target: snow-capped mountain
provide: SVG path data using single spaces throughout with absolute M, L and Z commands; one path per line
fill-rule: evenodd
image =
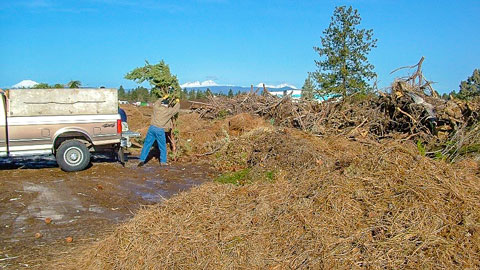
M 220 93 L 227 94 L 230 89 L 234 92 L 247 92 L 251 90 L 251 87 L 240 86 L 230 85 L 220 85 L 211 80 L 208 81 L 201 82 L 199 81 L 183 83 L 180 88 L 190 90 L 192 89 L 204 91 L 210 89 L 214 93 Z M 275 91 L 280 91 L 296 89 L 298 88 L 293 85 L 283 83 L 285 84 L 275 85 L 265 84 L 265 86 L 268 90 Z M 254 90 L 259 89 L 257 88 L 263 89 L 263 82 L 258 84 L 254 85 Z
M 205 87 L 216 86 L 218 86 L 218 84 L 212 80 L 206 80 L 208 81 L 199 82 L 201 81 L 188 82 L 181 85 L 180 85 L 182 89 L 185 88 Z
M 38 84 L 38 83 L 32 80 L 22 80 L 22 81 L 12 86 L 12 88 L 31 88 Z
M 284 83 L 282 84 L 277 85 L 273 85 L 265 84 L 266 89 L 267 88 L 269 88 L 277 90 L 284 89 L 299 89 L 295 86 L 290 84 Z M 262 88 L 264 84 L 265 83 L 260 83 L 255 86 L 261 88 Z

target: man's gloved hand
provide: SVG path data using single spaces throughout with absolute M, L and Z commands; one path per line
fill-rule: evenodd
M 167 94 L 162 97 L 163 101 L 164 100 L 169 98 L 169 95 Z
M 176 99 L 175 100 L 175 104 L 180 102 L 180 99 L 178 98 Z

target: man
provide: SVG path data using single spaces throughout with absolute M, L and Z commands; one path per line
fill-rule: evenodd
M 160 151 L 160 165 L 167 165 L 167 155 L 166 140 L 165 133 L 171 131 L 173 125 L 172 118 L 179 112 L 180 106 L 179 100 L 171 98 L 167 95 L 162 98 L 156 101 L 153 106 L 153 113 L 150 126 L 147 133 L 141 153 L 140 157 L 140 161 L 138 167 L 143 166 L 145 161 L 154 142 L 156 140 Z

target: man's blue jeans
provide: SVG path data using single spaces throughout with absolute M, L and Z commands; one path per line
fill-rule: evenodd
M 166 163 L 167 161 L 166 142 L 166 138 L 164 129 L 151 125 L 148 130 L 140 156 L 140 161 L 143 162 L 145 161 L 154 142 L 156 139 L 160 152 L 160 162 L 162 163 Z

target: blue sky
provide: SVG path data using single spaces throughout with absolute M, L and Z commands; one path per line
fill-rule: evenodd
M 327 28 L 335 6 L 350 5 L 359 10 L 362 17 L 361 27 L 373 29 L 379 47 L 373 50 L 369 57 L 379 77 L 379 85 L 386 88 L 395 77 L 406 74 L 388 75 L 397 67 L 414 64 L 425 55 L 424 72 L 427 78 L 438 83 L 433 86 L 441 93 L 458 89 L 459 82 L 470 76 L 475 68 L 480 68 L 480 31 L 478 26 L 480 10 L 480 1 L 404 1 L 398 0 L 304 1 L 282 0 L 277 1 L 189 0 L 183 1 L 115 0 L 0 0 L 0 86 L 7 87 L 25 79 L 52 84 L 80 80 L 85 86 L 134 87 L 135 83 L 123 79 L 124 75 L 133 68 L 144 65 L 144 59 L 154 63 L 164 59 L 182 84 L 187 82 L 212 80 L 219 84 L 226 84 L 246 86 L 263 82 L 273 85 L 286 83 L 301 87 L 308 72 L 315 70 L 314 59 L 319 58 L 312 48 L 319 45 L 322 31 Z

